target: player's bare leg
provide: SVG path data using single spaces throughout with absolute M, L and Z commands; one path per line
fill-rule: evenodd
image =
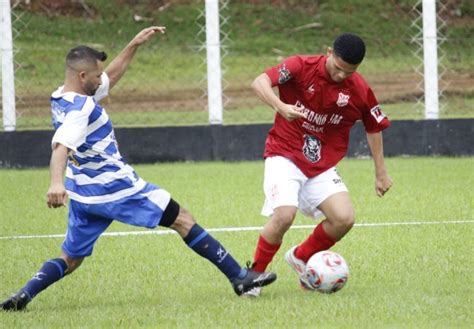
M 190 212 L 176 204 L 171 207 L 179 207 L 179 210 L 176 209 L 177 215 L 174 221 L 169 227 L 179 233 L 188 247 L 201 256 L 207 259 L 212 263 L 228 278 L 232 285 L 236 294 L 240 295 L 256 287 L 261 287 L 269 284 L 276 280 L 276 275 L 273 273 L 259 273 L 247 268 L 242 268 L 229 252 L 225 250 L 224 246 L 210 235 L 207 231 L 197 224 Z
M 322 223 L 324 230 L 333 240 L 338 241 L 344 237 L 354 225 L 355 217 L 354 209 L 348 192 L 340 192 L 332 195 L 322 202 L 318 208 L 325 214 L 326 218 Z
M 273 214 L 271 218 L 264 226 L 262 232 L 262 236 L 271 244 L 282 244 L 284 234 L 287 232 L 293 223 L 296 216 L 297 211 L 297 207 L 293 206 L 282 206 L 275 209 Z
M 189 211 L 182 207 L 180 207 L 178 215 L 173 223 L 170 227 L 170 228 L 174 230 L 183 238 L 188 235 L 188 234 L 192 227 L 196 222 Z
M 60 257 L 62 259 L 66 262 L 67 268 L 65 271 L 65 275 L 71 274 L 73 272 L 80 266 L 85 258 L 86 257 L 73 258 L 63 252 Z

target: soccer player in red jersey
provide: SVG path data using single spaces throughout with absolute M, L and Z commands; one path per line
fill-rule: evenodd
M 381 198 L 393 185 L 384 164 L 382 131 L 391 124 L 380 108 L 373 91 L 361 75 L 356 72 L 365 55 L 365 43 L 358 35 L 345 33 L 336 38 L 332 48 L 328 48 L 326 55 L 308 56 L 291 56 L 279 64 L 266 70 L 253 81 L 252 87 L 260 99 L 276 111 L 275 120 L 266 140 L 264 155 L 265 160 L 264 189 L 266 198 L 261 214 L 270 217 L 258 240 L 252 268 L 256 271 L 264 271 L 281 246 L 284 235 L 293 223 L 298 209 L 305 215 L 315 218 L 326 217 L 304 241 L 287 252 L 284 258 L 297 273 L 302 287 L 310 289 L 303 272 L 307 260 L 314 254 L 330 248 L 347 234 L 354 224 L 354 209 L 346 186 L 336 171 L 335 166 L 345 155 L 348 148 L 350 128 L 359 120 L 363 121 L 375 167 L 375 192 Z M 246 295 L 258 296 L 262 288 L 255 288 Z M 279 96 L 271 89 L 278 86 Z

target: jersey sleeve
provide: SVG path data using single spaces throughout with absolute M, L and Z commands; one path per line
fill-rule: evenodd
M 94 108 L 96 103 L 89 96 L 83 106 L 80 110 L 73 110 L 68 112 L 65 116 L 63 122 L 56 131 L 52 140 L 52 145 L 58 143 L 63 145 L 72 150 L 77 151 L 77 147 L 81 145 L 86 141 L 89 116 L 91 112 Z
M 367 91 L 366 107 L 363 113 L 362 119 L 365 129 L 367 133 L 376 133 L 381 131 L 385 129 L 390 126 L 390 122 L 386 115 L 382 111 L 374 94 L 370 86 Z
M 301 73 L 303 65 L 302 60 L 299 56 L 292 56 L 287 58 L 281 63 L 275 66 L 269 68 L 264 71 L 269 76 L 271 80 L 272 86 L 280 85 L 285 83 L 299 76 Z
M 101 76 L 101 84 L 97 90 L 94 96 L 93 95 L 94 99 L 98 101 L 104 98 L 108 95 L 110 84 L 110 80 L 108 76 L 104 71 Z

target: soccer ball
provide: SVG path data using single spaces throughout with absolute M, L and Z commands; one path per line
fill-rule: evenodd
M 306 265 L 305 272 L 308 282 L 314 290 L 323 293 L 333 293 L 343 288 L 348 279 L 349 273 L 347 264 L 343 257 L 337 253 L 332 251 L 322 251 L 313 255 L 308 261 Z

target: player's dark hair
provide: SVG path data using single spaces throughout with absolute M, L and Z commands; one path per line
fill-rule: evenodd
M 363 40 L 358 36 L 354 34 L 350 33 L 343 33 L 336 38 L 334 42 L 333 47 L 334 54 L 340 58 L 347 63 L 355 65 L 361 63 L 364 58 L 366 50 L 365 44 Z
M 81 45 L 71 49 L 68 53 L 66 57 L 66 66 L 73 68 L 75 64 L 79 62 L 83 62 L 95 65 L 99 61 L 104 62 L 107 58 L 107 54 L 102 51 L 98 51 L 90 47 Z

